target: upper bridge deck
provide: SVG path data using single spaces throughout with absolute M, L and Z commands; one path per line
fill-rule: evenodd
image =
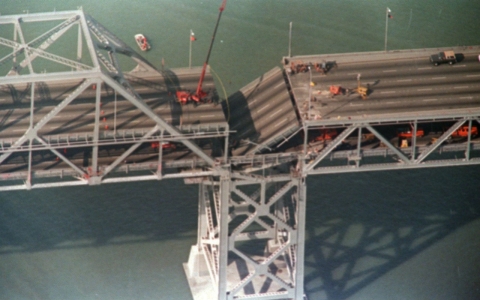
M 330 54 L 284 58 L 285 68 L 302 121 L 320 126 L 325 125 L 346 124 L 354 122 L 386 122 L 403 120 L 428 120 L 444 118 L 448 119 L 471 114 L 477 115 L 480 108 L 480 63 L 478 59 L 480 52 L 480 45 L 470 47 L 458 47 L 393 51 L 385 52 Z M 445 50 L 454 50 L 458 59 L 456 64 L 435 66 L 429 61 L 430 55 Z M 368 88 L 367 96 L 364 100 L 355 90 L 359 85 Z M 340 94 L 333 95 L 330 91 L 331 86 L 341 86 Z M 320 70 L 323 62 L 326 66 L 326 72 Z

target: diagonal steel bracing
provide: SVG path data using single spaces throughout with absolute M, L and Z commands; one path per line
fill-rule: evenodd
M 102 74 L 102 80 L 112 87 L 124 97 L 127 99 L 149 117 L 156 122 L 159 127 L 163 129 L 167 132 L 174 137 L 180 137 L 183 135 L 176 129 L 170 125 L 153 112 L 145 103 L 131 94 L 121 85 L 116 81 L 110 77 Z M 207 162 L 211 166 L 215 168 L 215 161 L 209 156 L 202 151 L 197 145 L 190 141 L 186 139 L 180 141 L 184 144 L 201 158 Z
M 203 275 L 211 279 L 211 298 L 220 300 L 249 298 L 262 299 L 303 299 L 303 237 L 305 210 L 305 195 L 306 187 L 303 179 L 286 174 L 279 176 L 254 176 L 233 172 L 231 176 L 213 177 L 209 180 L 200 184 L 199 193 L 199 234 L 198 245 L 192 248 L 190 261 L 197 259 L 197 264 L 188 263 L 191 269 L 187 269 L 187 274 Z M 249 243 L 265 245 L 264 255 L 247 251 Z M 198 256 L 198 248 L 204 256 Z
M 420 154 L 416 160 L 415 158 L 415 163 L 417 164 L 422 162 L 429 155 L 435 150 L 446 140 L 450 137 L 453 132 L 457 130 L 460 126 L 464 124 L 465 120 L 462 120 L 457 122 L 447 130 L 433 143 L 423 151 Z
M 14 41 L 0 36 L 0 44 L 13 49 L 11 53 L 0 59 L 0 65 L 12 64 L 12 68 L 7 76 L 0 78 L 0 85 L 14 85 L 31 84 L 31 124 L 24 134 L 13 141 L 6 147 L 1 142 L 0 164 L 4 163 L 15 152 L 28 151 L 28 161 L 27 182 L 31 184 L 32 174 L 32 156 L 36 150 L 49 150 L 83 179 L 86 174 L 90 179 L 92 185 L 114 180 L 103 178 L 120 166 L 121 162 L 158 131 L 165 133 L 169 140 L 174 140 L 182 143 L 217 173 L 220 170 L 218 164 L 191 140 L 228 135 L 228 127 L 224 127 L 225 132 L 220 132 L 217 127 L 214 132 L 206 132 L 202 129 L 202 134 L 185 134 L 161 118 L 147 105 L 125 77 L 116 55 L 125 55 L 139 64 L 143 72 L 157 72 L 154 67 L 126 44 L 89 16 L 84 15 L 82 11 L 71 12 L 50 14 L 32 14 L 20 17 L 0 17 L 0 24 L 14 24 Z M 99 146 L 105 142 L 100 135 L 101 85 L 107 86 L 130 102 L 141 112 L 157 124 L 153 130 L 139 138 L 134 138 L 131 147 L 112 163 L 104 168 L 101 176 L 99 176 Z M 95 88 L 94 117 L 93 131 L 83 143 L 55 145 L 50 142 L 50 137 L 44 137 L 39 134 L 49 122 L 83 93 L 90 87 Z M 65 80 L 82 82 L 59 103 L 34 124 L 35 94 L 36 83 L 61 82 Z M 83 45 L 86 44 L 91 65 L 86 64 L 48 52 L 51 46 L 58 42 L 64 34 L 73 29 L 75 24 L 78 28 L 77 59 L 81 59 Z M 92 155 L 88 172 L 77 166 L 58 150 L 57 147 L 91 147 Z M 51 21 L 60 20 L 59 24 L 29 41 L 24 38 L 22 23 L 29 22 Z M 55 64 L 71 68 L 70 72 L 36 73 L 32 62 L 39 56 Z M 158 164 L 162 166 L 162 152 L 160 148 Z M 20 73 L 27 65 L 30 71 L 26 74 Z M 24 54 L 23 61 L 16 62 L 20 54 Z M 183 176 L 192 176 L 189 172 Z M 175 174 L 168 174 L 173 178 Z
M 318 156 L 310 163 L 305 166 L 305 168 L 304 172 L 307 173 L 312 170 L 313 170 L 316 165 L 330 153 L 349 135 L 355 130 L 359 127 L 355 126 L 350 126 L 350 127 L 346 129 L 334 140 L 324 149 L 320 152 Z

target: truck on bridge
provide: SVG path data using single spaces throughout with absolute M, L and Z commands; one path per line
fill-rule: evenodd
M 451 65 L 457 62 L 456 57 L 454 51 L 444 51 L 436 54 L 431 55 L 430 60 L 435 66 L 439 66 L 437 65 L 444 63 L 448 63 Z

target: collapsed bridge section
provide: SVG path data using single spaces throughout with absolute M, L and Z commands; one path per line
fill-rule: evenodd
M 235 132 L 231 135 L 232 150 L 233 156 L 239 156 L 253 154 L 265 151 L 273 151 L 272 147 L 292 134 L 300 129 L 300 123 L 285 80 L 283 71 L 278 67 L 276 67 L 250 83 L 236 93 L 229 97 L 228 106 L 225 103 L 224 108 L 230 116 L 229 121 L 230 129 Z

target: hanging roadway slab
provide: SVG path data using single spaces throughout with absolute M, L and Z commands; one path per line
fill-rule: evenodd
M 231 144 L 233 145 L 232 154 L 235 156 L 247 155 L 270 150 L 273 145 L 286 138 L 299 129 L 300 125 L 285 80 L 283 72 L 278 66 L 250 83 L 236 93 L 229 97 L 229 107 L 224 106 L 224 110 L 229 110 L 230 114 L 229 122 L 230 128 L 234 132 L 231 136 Z

